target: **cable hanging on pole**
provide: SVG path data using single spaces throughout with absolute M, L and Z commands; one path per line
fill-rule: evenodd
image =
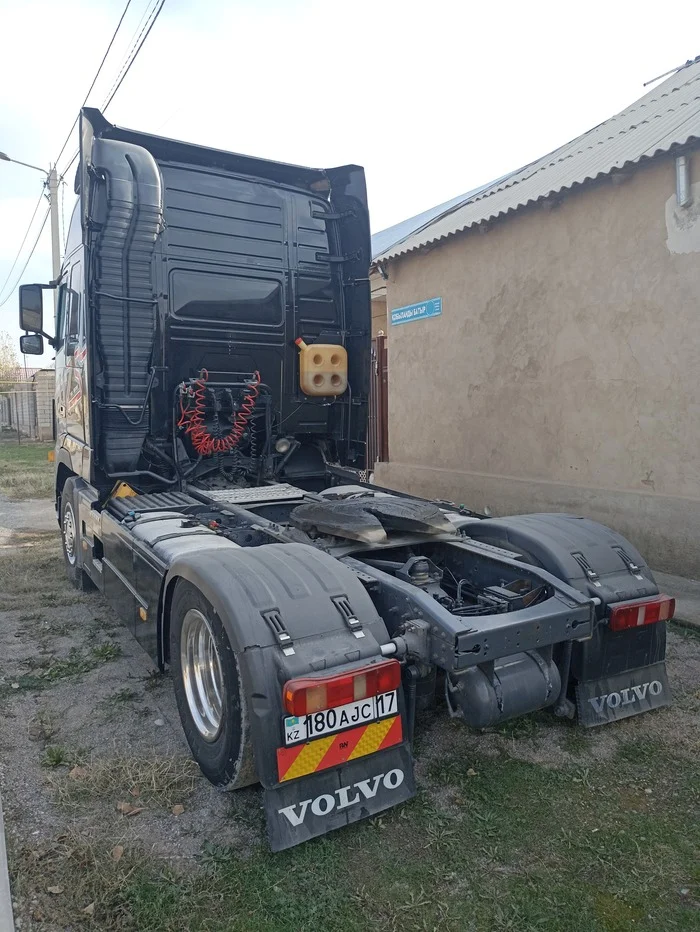
M 36 239 L 21 271 L 14 284 L 10 290 L 7 296 L 0 304 L 0 309 L 8 302 L 14 291 L 19 284 L 36 249 L 50 213 L 50 206 L 44 217 Z
M 131 0 L 127 0 L 126 4 L 115 29 L 95 75 L 82 103 L 81 108 L 86 105 L 88 98 L 94 87 L 98 79 L 107 58 L 131 3 Z M 63 153 L 67 145 L 78 122 L 80 110 L 72 125 L 57 157 L 53 164 L 57 164 Z
M 145 42 L 165 3 L 165 0 L 156 0 L 156 4 L 148 12 L 148 6 L 138 25 L 144 23 L 139 33 L 138 26 L 131 38 L 138 34 L 124 60 L 116 79 L 101 108 L 103 114 L 117 93 Z M 63 170 L 63 176 L 67 173 L 80 154 L 77 149 Z
M 142 25 L 145 29 L 145 25 L 152 15 L 160 0 L 147 0 L 145 8 L 138 23 L 131 36 L 127 44 L 128 51 L 124 58 L 114 81 L 107 96 L 109 96 L 119 80 L 128 62 L 129 58 L 143 31 Z
M 0 298 L 5 290 L 7 284 L 10 279 L 19 259 L 33 224 L 40 205 L 44 197 L 44 191 L 42 190 L 20 245 L 11 267 L 0 289 Z
M 102 111 L 105 111 L 118 91 L 132 66 L 159 16 L 165 3 L 165 0 L 160 0 L 160 2 L 151 14 L 150 24 L 148 19 L 143 27 L 134 47 L 130 51 L 115 84 L 109 93 L 102 107 Z
M 130 49 L 117 77 L 102 107 L 104 112 L 119 90 L 159 16 L 166 0 L 156 0 L 156 4 L 141 19 L 139 25 L 144 24 L 136 40 Z M 98 68 L 83 101 L 84 106 L 98 79 L 132 0 L 127 0 L 126 4 Z M 29 235 L 41 202 L 40 197 L 12 265 L 0 290 L 0 298 L 4 292 L 18 262 L 27 239 Z M 6 304 L 22 277 L 37 247 L 38 243 L 51 211 L 51 204 L 43 220 L 39 233 L 19 276 L 4 300 L 0 301 L 0 308 Z M 62 173 L 57 174 L 57 164 L 63 153 L 79 120 L 78 113 L 55 161 L 52 171 L 60 181 L 78 156 L 80 150 L 77 150 Z M 65 240 L 65 221 L 64 223 L 64 242 Z M 57 189 L 53 195 L 58 196 Z

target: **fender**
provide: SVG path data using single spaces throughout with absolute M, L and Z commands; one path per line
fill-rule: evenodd
M 59 497 L 58 490 L 58 477 L 61 466 L 74 476 L 78 477 L 78 469 L 74 467 L 72 455 L 67 447 L 63 446 L 55 450 L 55 468 L 54 472 L 55 480 L 55 505 L 57 510 Z
M 520 552 L 528 562 L 544 569 L 590 597 L 596 597 L 600 602 L 597 613 L 600 620 L 604 621 L 609 605 L 616 602 L 643 598 L 658 594 L 659 590 L 649 566 L 634 545 L 615 531 L 590 519 L 564 514 L 532 514 L 482 520 L 469 524 L 461 530 L 465 536 Z M 577 683 L 588 682 L 663 663 L 665 657 L 666 625 L 661 623 L 621 632 L 611 632 L 604 623 L 596 626 L 591 639 L 574 645 L 571 660 L 571 675 Z
M 198 588 L 216 610 L 238 659 L 251 720 L 251 733 L 258 777 L 265 788 L 279 784 L 275 751 L 281 742 L 282 686 L 290 678 L 359 665 L 380 657 L 380 644 L 388 642 L 389 635 L 368 594 L 352 570 L 339 561 L 309 545 L 293 543 L 244 548 L 212 535 L 211 544 L 173 558 L 163 582 L 160 613 L 161 653 L 167 658 L 168 606 L 176 580 L 183 578 Z M 361 624 L 349 626 L 348 619 Z
M 464 536 L 519 552 L 532 565 L 539 566 L 578 589 L 589 597 L 596 597 L 604 604 L 658 594 L 658 588 L 646 561 L 632 543 L 610 528 L 589 519 L 567 514 L 533 514 L 496 518 L 487 518 L 477 522 L 471 522 L 461 529 Z

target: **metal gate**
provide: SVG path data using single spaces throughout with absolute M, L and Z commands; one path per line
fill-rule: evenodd
M 380 333 L 371 343 L 371 365 L 367 454 L 367 462 L 366 466 L 368 473 L 372 471 L 375 463 L 388 461 L 388 374 L 386 336 Z

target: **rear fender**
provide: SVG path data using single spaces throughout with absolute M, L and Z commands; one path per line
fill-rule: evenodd
M 301 544 L 272 544 L 254 548 L 222 547 L 219 539 L 215 548 L 210 547 L 174 560 L 168 571 L 163 586 L 161 629 L 166 630 L 168 599 L 178 579 L 186 579 L 203 593 L 221 620 L 238 659 L 247 710 L 257 775 L 265 790 L 265 807 L 271 849 L 281 850 L 373 814 L 411 797 L 415 792 L 412 757 L 406 733 L 402 690 L 398 690 L 398 715 L 385 721 L 391 733 L 367 725 L 361 736 L 347 730 L 325 738 L 286 748 L 284 742 L 282 688 L 287 680 L 304 675 L 321 675 L 347 670 L 381 658 L 380 645 L 389 639 L 385 626 L 361 583 L 348 567 L 317 549 Z M 303 775 L 290 778 L 290 760 Z M 348 626 L 348 606 L 353 626 Z M 351 760 L 358 752 L 366 755 Z
M 600 621 L 589 640 L 573 644 L 570 685 L 575 689 L 580 723 L 587 725 L 596 725 L 669 704 L 671 699 L 665 668 L 666 629 L 663 622 L 618 632 L 610 631 L 606 622 L 609 607 L 616 602 L 647 598 L 660 592 L 649 566 L 634 545 L 615 531 L 589 519 L 563 514 L 535 514 L 483 520 L 463 528 L 465 536 L 520 552 L 532 564 L 541 567 L 580 591 L 599 600 L 597 614 Z
M 346 566 L 315 548 L 301 544 L 272 544 L 248 549 L 232 547 L 205 548 L 174 561 L 168 571 L 163 586 L 161 628 L 166 631 L 168 598 L 177 579 L 186 579 L 200 590 L 213 607 L 222 622 L 238 660 L 251 721 L 251 733 L 259 782 L 267 788 L 279 784 L 276 750 L 283 745 L 283 720 L 282 687 L 287 680 L 305 675 L 321 675 L 381 658 L 380 645 L 390 640 L 386 628 L 363 586 Z M 353 616 L 361 622 L 360 631 L 351 630 L 337 603 L 349 605 Z

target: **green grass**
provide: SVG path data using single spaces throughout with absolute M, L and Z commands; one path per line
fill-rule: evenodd
M 49 768 L 54 768 L 67 765 L 72 761 L 71 753 L 64 747 L 57 745 L 50 745 L 45 749 L 42 761 L 42 766 Z
M 38 532 L 32 531 L 17 531 L 13 534 L 10 545 L 0 550 L 0 592 L 3 610 L 16 609 L 22 613 L 24 624 L 30 618 L 34 620 L 46 617 L 45 609 L 94 602 L 94 594 L 77 591 L 69 583 L 66 577 L 59 530 L 57 524 L 55 530 Z M 71 629 L 73 620 L 69 616 L 56 623 L 54 634 L 65 633 Z
M 118 646 L 111 643 L 105 643 L 86 651 L 75 648 L 71 649 L 66 657 L 62 658 L 51 655 L 46 657 L 36 658 L 33 662 L 34 677 L 49 684 L 58 680 L 88 672 L 102 664 L 118 658 L 121 654 L 121 650 Z
M 42 884 L 59 883 L 67 889 L 60 902 L 52 900 L 55 921 L 67 924 L 86 904 L 85 883 L 99 887 L 93 872 L 101 875 L 94 920 L 102 930 L 132 929 L 141 932 L 290 932 L 336 932 L 450 930 L 457 932 L 525 932 L 547 929 L 575 932 L 632 932 L 636 930 L 697 930 L 700 926 L 700 820 L 696 819 L 700 797 L 697 765 L 646 739 L 624 741 L 615 760 L 555 770 L 501 756 L 482 758 L 470 751 L 468 765 L 458 746 L 430 766 L 426 783 L 416 799 L 377 817 L 274 856 L 260 846 L 250 853 L 208 844 L 193 871 L 179 872 L 132 846 L 118 864 L 110 864 L 108 842 L 89 855 L 73 844 L 63 858 L 39 863 L 19 854 L 12 864 L 18 890 L 39 870 Z M 250 790 L 237 795 L 236 806 L 248 806 L 258 823 L 259 794 Z
M 51 780 L 57 799 L 64 804 L 78 804 L 93 800 L 102 801 L 111 808 L 116 800 L 125 800 L 136 806 L 145 805 L 170 809 L 173 805 L 185 803 L 193 792 L 196 777 L 199 773 L 197 766 L 189 757 L 156 755 L 143 757 L 133 756 L 110 756 L 102 758 L 89 758 L 84 750 L 78 749 L 71 751 L 59 747 L 54 752 L 59 758 L 55 766 L 66 763 L 81 763 L 80 774 L 71 776 L 63 773 Z M 132 789 L 138 794 L 133 796 Z
M 81 595 L 67 584 L 58 525 L 55 531 L 39 532 L 14 532 L 10 547 L 0 550 L 0 590 L 5 610 L 16 608 L 22 612 L 25 618 L 30 614 L 34 619 L 43 614 L 43 607 L 53 605 L 62 598 Z
M 53 444 L 24 441 L 18 445 L 15 441 L 5 439 L 0 442 L 0 493 L 15 500 L 52 497 L 54 490 L 54 464 L 48 461 L 48 452 L 53 449 Z
M 61 658 L 51 655 L 34 658 L 31 664 L 31 672 L 19 676 L 11 683 L 0 686 L 0 699 L 19 691 L 40 690 L 46 689 L 58 681 L 86 673 L 121 656 L 121 647 L 112 643 L 105 643 L 89 650 L 71 649 L 66 657 Z
M 115 704 L 127 703 L 132 702 L 138 698 L 138 694 L 136 690 L 126 687 L 117 691 L 111 696 L 104 700 L 106 703 Z
M 586 731 L 541 713 L 508 723 L 481 737 L 435 713 L 422 717 L 415 740 L 421 782 L 418 797 L 381 815 L 276 855 L 265 844 L 260 790 L 249 789 L 230 795 L 231 818 L 242 838 L 253 839 L 252 847 L 222 847 L 216 825 L 196 862 L 180 860 L 177 839 L 168 858 L 126 840 L 121 827 L 111 839 L 103 830 L 74 832 L 61 826 L 48 841 L 10 837 L 13 896 L 25 899 L 53 927 L 142 932 L 440 932 L 625 932 L 700 929 L 700 776 L 697 760 L 684 757 L 672 738 L 680 723 L 698 734 L 698 728 L 675 707 L 604 730 Z M 178 825 L 209 818 L 207 808 L 197 809 L 199 779 L 186 759 L 90 758 L 87 754 L 51 744 L 43 752 L 48 793 L 67 807 L 107 806 L 112 813 L 116 800 L 130 800 L 129 787 L 138 786 L 151 818 L 175 819 L 168 808 L 181 800 L 187 809 Z M 21 537 L 26 546 L 0 556 L 0 584 L 6 608 L 16 607 L 30 626 L 43 605 L 57 605 L 75 597 L 65 581 L 58 534 Z M 15 683 L 22 689 L 46 689 L 63 678 L 77 676 L 119 656 L 111 641 L 95 645 L 83 641 L 80 649 L 60 658 L 47 655 Z M 551 740 L 570 756 L 556 768 L 516 759 L 524 749 Z M 137 681 L 138 691 L 170 687 L 168 678 L 156 672 Z M 136 691 L 126 684 L 106 700 L 112 707 L 129 705 Z M 41 740 L 56 740 L 50 723 L 34 729 Z M 83 775 L 71 778 L 65 768 L 80 759 Z M 594 754 L 603 734 L 609 751 L 604 760 Z M 696 650 L 695 634 L 687 633 L 687 648 Z M 112 855 L 116 844 L 126 849 L 118 860 Z M 46 893 L 48 887 L 63 888 L 60 895 Z

